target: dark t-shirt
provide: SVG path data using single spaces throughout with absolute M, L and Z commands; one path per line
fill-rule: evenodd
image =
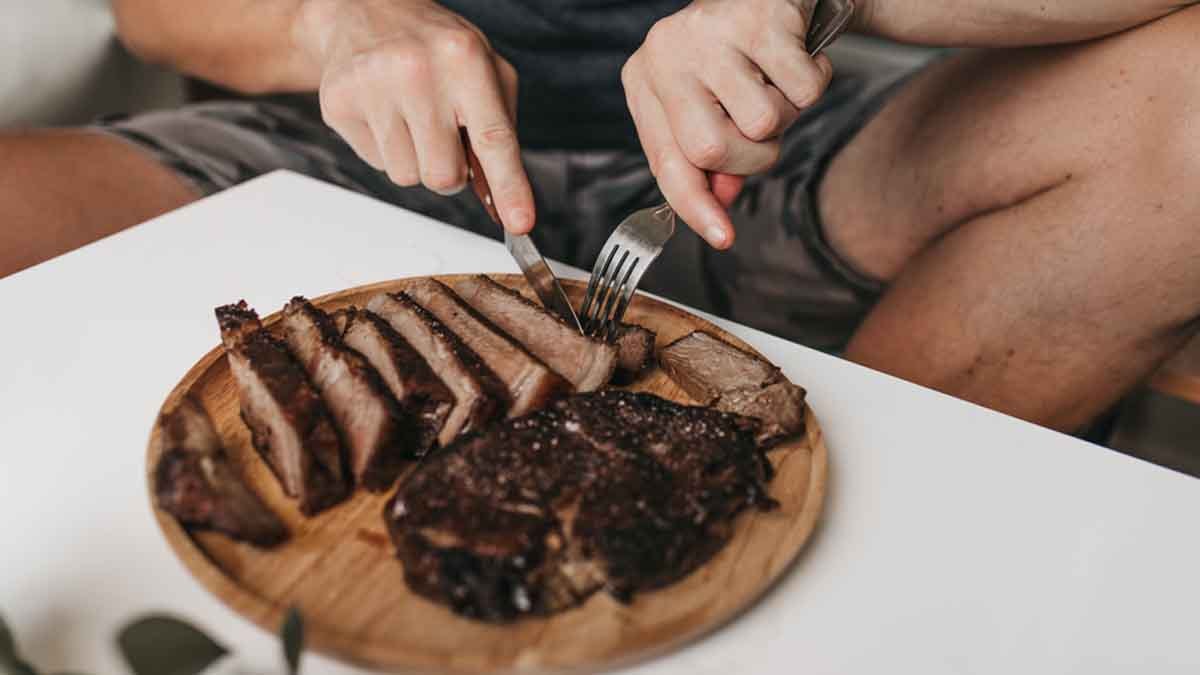
M 684 7 L 689 0 L 439 0 L 442 5 L 466 18 L 486 34 L 496 50 L 517 69 L 520 79 L 518 126 L 523 146 L 572 149 L 629 147 L 637 145 L 636 134 L 626 106 L 619 71 L 629 56 L 636 50 L 655 21 Z

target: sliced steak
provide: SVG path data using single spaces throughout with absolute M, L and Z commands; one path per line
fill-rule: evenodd
M 474 312 L 449 288 L 440 282 L 432 279 L 422 279 L 413 281 L 407 288 L 408 294 L 462 340 L 500 379 L 506 386 L 510 398 L 509 417 L 519 416 L 539 408 L 570 389 L 568 382 L 510 338 L 499 331 Z
M 376 295 L 368 303 L 368 310 L 380 317 L 409 343 L 453 394 L 455 402 L 442 426 L 438 439 L 440 445 L 446 445 L 458 435 L 479 429 L 494 417 L 501 415 L 507 406 L 507 389 L 494 373 L 456 335 L 404 293 Z
M 173 515 L 185 527 L 218 531 L 238 540 L 262 547 L 271 547 L 285 540 L 289 534 L 283 524 L 244 483 L 231 465 L 208 415 L 196 401 L 187 397 L 170 413 L 164 413 L 159 419 L 159 440 L 160 453 L 154 474 L 154 488 L 157 505 Z
M 382 491 L 390 487 L 407 460 L 417 458 L 414 428 L 384 384 L 379 375 L 362 355 L 346 346 L 329 316 L 302 297 L 295 297 L 284 307 L 282 324 L 287 345 L 303 366 L 331 412 L 346 444 L 351 471 L 360 485 L 372 491 Z
M 350 308 L 342 313 L 344 325 L 338 327 L 345 344 L 364 356 L 376 370 L 415 428 L 413 453 L 422 457 L 435 443 L 455 403 L 454 396 L 421 356 L 401 335 L 379 316 L 369 311 Z
M 231 373 L 237 383 L 241 416 L 251 431 L 253 445 L 275 474 L 286 494 L 298 500 L 299 509 L 306 515 L 312 515 L 342 500 L 350 491 L 350 481 L 344 469 L 341 442 L 319 395 L 309 382 L 302 367 L 291 355 L 284 344 L 263 328 L 256 313 L 244 301 L 215 309 Z
M 576 391 L 584 392 L 596 390 L 611 380 L 618 361 L 617 347 L 599 340 L 582 335 L 579 330 L 517 292 L 499 284 L 485 275 L 475 275 L 453 282 L 453 289 L 466 303 L 573 385 Z
M 617 371 L 613 381 L 617 383 L 629 383 L 651 367 L 654 361 L 654 349 L 657 335 L 652 331 L 637 324 L 618 324 L 609 339 L 616 347 L 618 352 Z
M 465 437 L 425 461 L 403 482 L 383 513 L 410 588 L 468 617 L 501 623 L 526 615 L 545 615 L 580 604 L 601 587 L 623 602 L 639 591 L 667 585 L 687 575 L 713 556 L 732 535 L 734 517 L 747 508 L 771 509 L 776 503 L 766 493 L 771 468 L 755 439 L 757 421 L 704 408 L 681 406 L 649 394 L 609 390 L 565 397 L 528 416 L 501 422 L 483 433 Z
M 673 342 L 661 351 L 659 361 L 665 372 L 691 396 L 704 405 L 709 405 L 721 410 L 759 419 L 762 423 L 759 441 L 766 445 L 803 432 L 805 421 L 805 390 L 789 381 L 776 366 L 754 355 L 739 349 L 701 331 L 695 331 Z

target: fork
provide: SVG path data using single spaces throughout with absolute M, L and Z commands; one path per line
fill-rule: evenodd
M 602 251 L 607 250 L 607 256 L 602 253 L 596 260 L 579 314 L 584 333 L 589 336 L 608 338 L 623 316 L 644 272 L 660 253 L 675 231 L 676 213 L 667 203 L 658 206 L 640 210 L 632 214 L 621 223 L 607 240 Z
M 607 339 L 620 322 L 645 271 L 658 256 L 675 231 L 676 214 L 669 204 L 664 204 L 637 211 L 621 222 L 604 244 L 591 273 L 582 306 L 578 315 L 585 335 Z M 854 0 L 819 0 L 806 39 L 812 58 L 816 56 L 845 30 L 855 10 Z

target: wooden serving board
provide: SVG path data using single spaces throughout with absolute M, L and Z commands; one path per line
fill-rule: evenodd
M 194 394 L 211 416 L 234 463 L 269 507 L 282 517 L 293 537 L 276 550 L 263 551 L 210 532 L 188 532 L 170 515 L 155 508 L 157 520 L 170 545 L 191 573 L 231 608 L 268 630 L 275 631 L 288 607 L 297 606 L 305 618 L 308 645 L 315 650 L 361 665 L 399 672 L 491 673 L 596 670 L 629 663 L 678 646 L 716 628 L 747 608 L 786 570 L 814 529 L 826 491 L 827 452 L 818 423 L 809 411 L 807 435 L 772 451 L 771 458 L 777 472 L 769 488 L 781 508 L 770 512 L 747 512 L 738 518 L 735 536 L 713 560 L 671 587 L 638 595 L 631 605 L 620 605 L 601 590 L 582 606 L 545 619 L 526 619 L 504 626 L 467 620 L 409 591 L 385 531 L 382 512 L 386 496 L 358 491 L 344 503 L 310 519 L 302 516 L 252 448 L 248 430 L 240 419 L 236 389 L 220 346 L 203 357 L 165 399 L 163 410 L 173 409 L 186 394 Z M 746 350 L 751 347 L 705 320 L 650 298 L 638 296 L 628 309 L 627 320 L 658 332 L 658 348 L 698 328 Z M 375 293 L 404 289 L 405 279 L 351 289 L 314 299 L 316 305 L 330 311 L 348 305 L 364 306 Z M 631 386 L 682 403 L 695 403 L 656 367 Z M 498 281 L 528 294 L 524 280 L 516 275 L 492 275 Z M 146 466 L 148 478 L 157 462 L 157 428 L 151 437 Z M 576 306 L 583 293 L 583 284 L 567 281 L 564 286 Z M 264 320 L 269 327 L 279 319 L 277 312 Z

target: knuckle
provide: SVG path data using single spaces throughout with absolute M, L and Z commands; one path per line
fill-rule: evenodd
M 506 150 L 517 146 L 517 136 L 515 130 L 510 125 L 498 123 L 482 127 L 478 131 L 476 144 L 483 150 Z
M 729 144 L 725 140 L 714 135 L 710 137 L 698 137 L 684 148 L 687 159 L 696 166 L 704 169 L 713 170 L 720 169 L 728 161 L 730 152 Z
M 457 61 L 469 60 L 483 55 L 485 51 L 483 42 L 477 34 L 465 28 L 445 30 L 438 36 L 434 44 L 439 53 L 446 58 Z
M 421 181 L 426 187 L 435 192 L 442 193 L 452 192 L 463 186 L 465 182 L 461 172 L 451 169 L 439 168 L 421 172 Z
M 755 141 L 764 141 L 775 136 L 780 132 L 783 121 L 783 116 L 777 109 L 771 106 L 766 106 L 757 112 L 744 130 L 746 137 Z

